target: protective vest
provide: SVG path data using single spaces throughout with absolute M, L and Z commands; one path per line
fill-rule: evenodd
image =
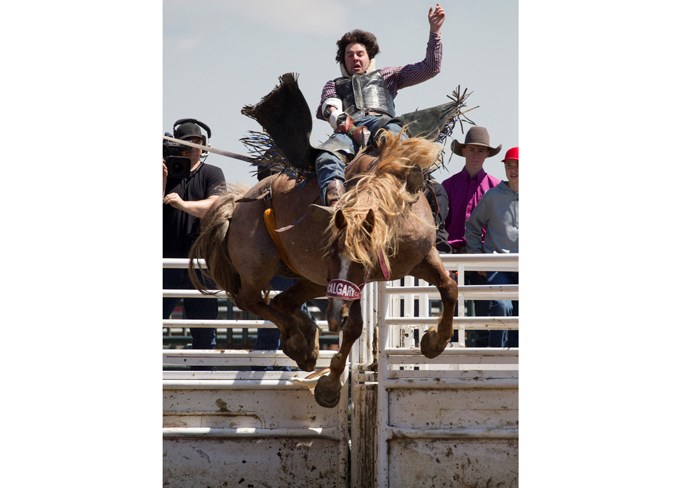
M 354 118 L 362 116 L 370 112 L 389 115 L 391 117 L 395 117 L 395 109 L 393 97 L 385 85 L 385 81 L 379 70 L 361 75 L 354 75 L 349 78 L 340 78 L 335 80 L 337 94 L 344 104 L 344 111 L 349 115 Z

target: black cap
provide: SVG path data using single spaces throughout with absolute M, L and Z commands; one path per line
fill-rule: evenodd
M 188 139 L 192 137 L 197 137 L 201 138 L 204 144 L 206 140 L 198 124 L 191 122 L 186 122 L 174 128 L 174 137 L 178 139 L 184 140 Z

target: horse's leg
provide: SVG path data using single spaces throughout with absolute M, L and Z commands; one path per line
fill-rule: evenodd
M 330 373 L 326 376 L 324 376 L 319 379 L 314 391 L 314 395 L 317 402 L 320 406 L 331 408 L 335 407 L 338 403 L 340 399 L 341 387 L 340 378 L 345 368 L 346 362 L 353 344 L 359 337 L 362 331 L 363 323 L 360 301 L 358 300 L 351 303 L 347 320 L 341 321 L 344 323 L 343 332 L 340 348 L 336 355 L 331 359 L 330 366 Z
M 436 286 L 439 290 L 443 307 L 443 311 L 439 321 L 437 329 L 431 328 L 426 331 L 421 340 L 421 352 L 428 358 L 435 358 L 445 349 L 453 333 L 453 314 L 458 298 L 458 288 L 456 282 L 450 278 L 448 271 L 446 270 L 436 249 L 432 248 L 424 260 L 412 270 L 411 275 L 424 280 Z
M 294 309 L 281 311 L 279 305 L 280 300 L 276 300 L 276 305 L 268 304 L 261 291 L 268 289 L 270 281 L 280 268 L 280 256 L 276 246 L 269 234 L 264 221 L 261 217 L 265 208 L 264 204 L 246 203 L 237 207 L 238 213 L 232 218 L 228 232 L 227 251 L 230 261 L 231 272 L 237 274 L 234 280 L 238 285 L 230 294 L 235 304 L 242 309 L 252 312 L 262 319 L 272 321 L 280 329 L 285 354 L 297 363 L 302 370 L 314 371 L 317 354 L 314 343 L 316 325 L 306 323 L 311 321 L 307 316 L 301 317 L 301 312 L 292 313 Z M 304 295 L 300 297 L 296 309 L 314 292 L 306 290 Z M 324 296 L 323 287 L 317 286 L 313 296 Z
M 252 300 L 248 300 L 240 294 L 235 301 L 240 308 L 250 311 L 263 319 L 273 322 L 281 331 L 281 342 L 283 339 L 286 346 L 284 351 L 287 356 L 296 362 L 299 368 L 305 371 L 313 371 L 315 368 L 315 361 L 312 357 L 308 359 L 307 348 L 307 344 L 305 338 L 299 333 L 298 328 L 294 323 L 294 319 L 281 313 L 275 308 L 266 303 L 264 299 L 260 297 L 261 293 L 259 289 L 256 294 L 259 295 L 258 300 L 254 295 Z
M 293 353 L 299 360 L 303 350 L 306 356 L 302 359 L 303 364 L 314 368 L 319 352 L 319 339 L 320 329 L 312 319 L 300 309 L 301 305 L 311 299 L 322 296 L 326 293 L 326 288 L 301 278 L 291 287 L 272 299 L 270 305 L 283 316 L 290 318 L 289 328 L 284 331 L 281 327 L 281 348 L 291 358 Z M 308 372 L 312 369 L 302 368 Z
M 313 321 L 299 310 L 295 313 L 280 310 L 280 300 L 274 305 L 267 303 L 260 291 L 266 288 L 267 284 L 258 283 L 247 280 L 244 276 L 240 275 L 242 282 L 239 292 L 232 296 L 234 303 L 243 310 L 247 310 L 257 315 L 264 320 L 268 320 L 274 323 L 280 331 L 281 341 L 284 345 L 284 353 L 296 362 L 299 368 L 305 371 L 314 371 L 317 358 L 317 352 L 315 348 L 319 349 L 319 332 L 311 329 L 317 327 Z M 318 346 L 309 346 L 310 336 L 314 339 L 317 334 Z M 322 286 L 319 294 L 325 293 Z M 286 291 L 277 296 L 281 297 Z M 270 281 L 271 275 L 266 282 Z

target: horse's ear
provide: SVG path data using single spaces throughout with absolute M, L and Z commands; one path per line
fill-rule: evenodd
M 406 179 L 406 189 L 408 193 L 415 194 L 423 190 L 425 186 L 424 178 L 422 170 L 419 166 L 414 166 L 407 172 Z
M 308 213 L 312 219 L 316 221 L 324 224 L 328 224 L 331 217 L 335 213 L 335 208 L 331 207 L 323 206 L 315 204 L 311 204 L 308 209 Z
M 336 227 L 340 230 L 341 230 L 347 226 L 347 221 L 341 209 L 337 209 L 335 213 L 334 222 Z
M 364 229 L 367 234 L 371 235 L 375 225 L 375 215 L 373 209 L 369 209 L 369 210 L 362 224 L 362 225 Z

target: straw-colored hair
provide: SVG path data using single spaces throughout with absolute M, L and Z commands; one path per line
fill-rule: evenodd
M 411 193 L 407 187 L 407 178 L 412 169 L 417 166 L 422 170 L 430 167 L 437 162 L 441 149 L 440 145 L 421 138 L 400 139 L 399 136 L 383 131 L 378 143 L 380 157 L 372 171 L 358 176 L 354 186 L 341 197 L 340 208 L 347 224 L 344 228 L 340 229 L 335 225 L 335 215 L 327 229 L 327 251 L 331 248 L 337 239 L 344 239 L 344 249 L 351 261 L 362 264 L 370 271 L 379 268 L 379 253 L 383 256 L 386 268 L 390 270 L 389 258 L 395 255 L 398 249 L 400 222 L 405 219 L 410 218 L 411 206 L 419 197 L 420 193 Z M 368 232 L 363 224 L 369 210 L 374 210 L 375 221 L 372 229 Z

